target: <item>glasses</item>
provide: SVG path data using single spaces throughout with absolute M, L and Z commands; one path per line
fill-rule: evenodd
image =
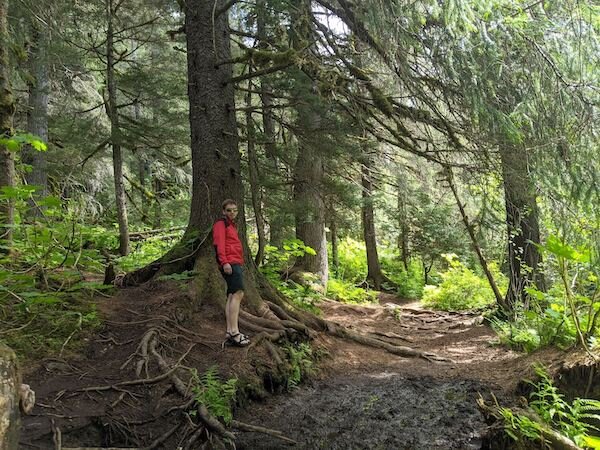
M 238 211 L 237 207 L 236 209 L 226 209 L 226 212 L 236 212 Z

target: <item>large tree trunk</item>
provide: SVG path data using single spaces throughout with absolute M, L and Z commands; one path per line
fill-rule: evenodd
M 188 93 L 190 104 L 190 118 L 193 179 L 191 212 L 188 227 L 181 242 L 194 242 L 195 266 L 198 273 L 196 280 L 196 292 L 200 299 L 225 300 L 224 283 L 215 262 L 211 233 L 213 222 L 222 215 L 221 202 L 229 197 L 238 203 L 238 230 L 246 258 L 245 283 L 245 304 L 253 310 L 259 310 L 264 306 L 256 289 L 254 264 L 250 257 L 246 234 L 243 186 L 241 176 L 234 98 L 234 86 L 229 81 L 232 76 L 231 64 L 217 64 L 231 59 L 228 19 L 228 14 L 224 13 L 214 16 L 214 11 L 223 7 L 226 1 L 217 0 L 216 4 L 202 0 L 187 0 L 186 5 L 186 29 L 188 64 Z
M 303 72 L 297 71 L 295 75 L 295 94 L 296 98 L 298 154 L 294 170 L 294 200 L 296 231 L 296 236 L 317 253 L 313 255 L 307 253 L 296 261 L 295 270 L 315 273 L 325 290 L 328 278 L 328 260 L 325 227 L 325 206 L 321 195 L 322 183 L 324 176 L 323 158 L 318 148 L 318 133 L 321 123 L 320 113 L 315 106 L 315 96 L 317 91 L 312 80 Z M 311 38 L 311 20 L 310 1 L 303 0 L 292 12 L 292 25 L 293 47 L 299 52 L 304 51 Z
M 114 42 L 114 22 L 115 10 L 113 4 L 113 0 L 107 0 L 106 6 L 107 8 L 107 71 L 106 78 L 108 94 L 107 110 L 111 124 L 111 139 L 113 158 L 114 181 L 117 218 L 119 229 L 119 253 L 124 256 L 130 252 L 127 210 L 127 201 L 124 183 L 123 170 L 123 160 L 121 142 L 121 133 L 118 113 L 117 94 L 117 87 L 115 73 Z
M 505 302 L 512 311 L 519 302 L 528 309 L 528 300 L 525 288 L 532 285 L 543 290 L 545 286 L 543 276 L 540 270 L 541 256 L 536 244 L 540 244 L 540 234 L 538 220 L 538 208 L 536 202 L 535 188 L 530 175 L 530 168 L 526 152 L 513 147 L 502 147 L 500 152 L 504 185 L 507 231 L 508 244 L 507 242 L 509 270 L 509 285 Z
M 251 81 L 247 84 L 249 89 L 246 98 L 246 120 L 247 142 L 249 179 L 252 203 L 256 221 L 258 241 L 258 248 L 254 260 L 255 264 L 258 266 L 262 264 L 266 245 L 265 224 L 262 207 L 263 197 L 262 193 L 263 189 L 259 180 L 259 173 L 258 158 L 255 145 L 255 129 L 252 116 L 252 85 Z
M 371 154 L 366 150 L 363 155 L 363 162 L 361 170 L 362 198 L 361 212 L 363 232 L 366 248 L 368 271 L 367 280 L 371 280 L 375 289 L 380 290 L 384 278 L 378 258 L 374 217 L 373 201 L 372 196 L 373 186 L 371 172 L 370 168 L 373 163 Z
M 29 57 L 29 66 L 31 78 L 29 85 L 29 92 L 27 122 L 27 127 L 29 132 L 41 138 L 44 142 L 48 142 L 48 118 L 49 84 L 48 63 L 46 49 L 47 44 L 45 32 L 35 19 L 32 26 L 32 45 Z M 46 153 L 37 151 L 30 146 L 25 146 L 22 155 L 23 162 L 32 166 L 31 172 L 26 172 L 26 180 L 28 184 L 38 186 L 39 190 L 35 193 L 30 215 L 39 216 L 43 213 L 34 199 L 46 196 L 48 192 L 47 181 Z
M 13 116 L 15 109 L 15 103 L 10 84 L 8 49 L 10 48 L 8 34 L 8 0 L 0 0 L 0 136 L 11 136 L 13 133 Z M 11 199 L 6 201 L 0 201 L 0 252 L 6 252 L 12 246 L 12 227 L 14 223 L 14 203 Z M 5 147 L 0 144 L 0 187 L 15 187 L 15 175 L 14 154 Z

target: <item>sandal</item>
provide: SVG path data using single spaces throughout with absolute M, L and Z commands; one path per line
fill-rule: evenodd
M 249 338 L 245 335 L 241 333 L 233 333 L 227 332 L 226 335 L 226 342 L 235 346 L 242 347 L 246 346 L 250 344 L 250 342 Z

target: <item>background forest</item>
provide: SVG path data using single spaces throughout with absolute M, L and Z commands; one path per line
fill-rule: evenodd
M 356 303 L 373 301 L 381 290 L 422 301 L 427 307 L 449 311 L 483 309 L 502 343 L 527 352 L 549 345 L 597 350 L 600 309 L 600 152 L 598 146 L 599 6 L 589 1 L 460 0 L 411 2 L 402 0 L 216 1 L 212 7 L 212 46 L 195 48 L 189 61 L 191 33 L 185 22 L 185 3 L 165 0 L 114 0 L 64 1 L 0 0 L 0 322 L 0 336 L 23 360 L 75 350 L 86 334 L 100 325 L 94 298 L 110 296 L 116 285 L 198 233 L 197 211 L 210 209 L 209 224 L 221 200 L 209 180 L 219 168 L 202 155 L 228 159 L 231 155 L 197 136 L 214 135 L 239 142 L 240 172 L 243 188 L 239 196 L 250 255 L 260 272 L 296 306 L 318 314 L 320 298 Z M 234 114 L 236 131 L 209 129 L 195 119 L 196 111 L 210 109 L 213 94 L 196 77 L 208 67 L 232 73 L 221 85 L 235 89 L 235 101 L 225 107 Z M 185 280 L 197 275 L 198 266 L 161 271 L 162 278 Z M 230 53 L 220 47 L 218 33 L 229 36 Z
M 217 62 L 232 67 L 240 148 L 248 238 L 254 261 L 295 303 L 309 307 L 323 294 L 341 301 L 362 302 L 373 298 L 370 289 L 396 290 L 402 297 L 423 298 L 427 305 L 451 310 L 498 305 L 503 313 L 494 320 L 502 339 L 527 350 L 551 343 L 593 345 L 600 302 L 597 285 L 599 232 L 597 113 L 598 8 L 585 2 L 452 1 L 442 2 L 302 3 L 260 0 L 255 3 L 230 2 L 231 60 Z M 39 329 L 60 323 L 57 342 L 98 320 L 85 296 L 109 288 L 100 281 L 106 267 L 126 273 L 162 256 L 181 236 L 188 222 L 191 184 L 186 56 L 182 10 L 177 3 L 149 1 L 30 2 L 22 0 L 2 4 L 2 163 L 3 253 L 1 274 L 3 338 L 28 354 L 52 344 Z M 291 277 L 298 266 L 315 275 L 309 280 Z

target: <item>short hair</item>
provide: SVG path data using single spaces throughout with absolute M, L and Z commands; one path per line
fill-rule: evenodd
M 226 209 L 226 206 L 231 205 L 237 205 L 236 201 L 232 199 L 227 199 L 223 201 L 222 206 L 222 210 Z

